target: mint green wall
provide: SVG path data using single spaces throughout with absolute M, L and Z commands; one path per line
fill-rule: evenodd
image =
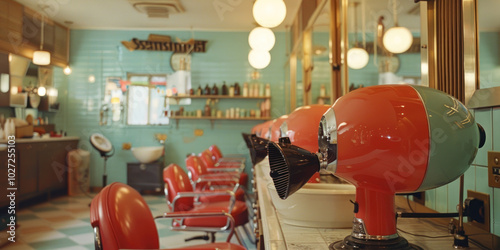
M 464 175 L 464 197 L 467 197 L 467 189 L 490 194 L 490 210 L 491 211 L 490 228 L 491 232 L 500 236 L 500 190 L 488 186 L 487 159 L 487 151 L 500 151 L 500 112 L 500 108 L 494 107 L 474 110 L 475 120 L 483 126 L 486 132 L 486 145 L 478 151 L 476 158 L 472 165 Z M 480 84 L 481 88 L 487 88 L 500 86 L 500 62 L 499 58 L 500 54 L 499 45 L 500 37 L 498 32 L 481 32 L 479 37 L 480 45 Z M 454 182 L 436 189 L 426 191 L 426 206 L 441 212 L 457 212 L 456 207 L 459 201 L 459 180 L 455 180 Z
M 110 139 L 116 150 L 115 155 L 108 159 L 107 169 L 108 175 L 108 183 L 115 181 L 126 182 L 126 163 L 136 161 L 130 151 L 121 149 L 122 143 L 129 142 L 134 146 L 154 146 L 159 144 L 153 137 L 155 133 L 166 133 L 168 137 L 166 144 L 166 164 L 175 163 L 184 166 L 185 156 L 189 153 L 198 153 L 207 148 L 212 144 L 217 144 L 225 154 L 248 153 L 240 132 L 247 132 L 261 121 L 215 121 L 213 129 L 209 120 L 181 120 L 177 129 L 174 121 L 164 126 L 129 126 L 123 125 L 99 126 L 99 111 L 106 77 L 117 76 L 126 79 L 126 72 L 141 73 L 172 73 L 169 62 L 172 52 L 136 51 L 129 51 L 121 45 L 121 41 L 128 41 L 133 38 L 146 39 L 149 34 L 170 35 L 173 39 L 177 37 L 184 41 L 191 38 L 191 31 L 130 31 L 108 30 L 72 30 L 70 49 L 72 73 L 68 78 L 67 95 L 60 98 L 65 109 L 57 115 L 58 122 L 63 124 L 69 135 L 81 137 L 80 147 L 91 152 L 90 172 L 91 178 L 91 186 L 101 186 L 102 180 L 103 160 L 88 142 L 90 134 L 100 132 Z M 193 86 L 217 83 L 220 88 L 223 81 L 229 83 L 251 81 L 249 74 L 253 71 L 248 62 L 247 56 L 250 49 L 247 41 L 249 32 L 208 32 L 194 31 L 194 39 L 208 40 L 207 53 L 193 53 L 191 69 Z M 285 33 L 276 33 L 276 44 L 271 51 L 272 61 L 268 67 L 260 71 L 261 77 L 260 82 L 271 84 L 272 94 L 271 117 L 278 117 L 284 114 L 284 67 L 286 59 L 285 50 Z M 257 108 L 257 101 L 245 100 L 241 101 L 221 100 L 220 105 L 239 106 L 241 102 L 249 102 L 250 106 Z M 194 129 L 203 129 L 203 136 L 195 137 Z M 96 83 L 89 83 L 87 79 L 90 74 L 95 75 Z M 199 106 L 192 109 L 202 109 L 202 104 L 193 103 Z

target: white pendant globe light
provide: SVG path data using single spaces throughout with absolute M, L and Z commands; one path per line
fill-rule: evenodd
M 354 47 L 349 49 L 347 53 L 347 64 L 349 68 L 355 69 L 359 69 L 363 68 L 368 64 L 369 60 L 369 55 L 367 51 L 363 48 L 358 47 L 358 43 L 357 39 L 358 35 L 357 28 L 357 14 L 356 16 L 357 11 L 357 7 L 359 3 L 355 3 L 354 5 L 355 9 L 354 15 L 355 37 L 355 43 Z M 363 28 L 363 44 L 365 44 L 364 37 L 364 25 Z
M 347 55 L 347 63 L 350 68 L 355 69 L 359 69 L 363 68 L 368 64 L 369 60 L 369 56 L 366 50 L 362 48 L 352 48 L 348 50 Z
M 270 64 L 271 58 L 270 54 L 268 51 L 258 50 L 251 50 L 248 55 L 248 60 L 251 66 L 256 69 L 262 69 L 266 67 Z
M 46 51 L 43 50 L 44 34 L 44 17 L 42 14 L 41 27 L 41 36 L 40 49 L 36 51 L 34 51 L 32 60 L 35 65 L 49 65 L 51 60 L 51 56 L 50 52 Z
M 273 32 L 273 31 L 268 28 L 260 27 L 256 27 L 251 31 L 249 35 L 248 40 L 250 47 L 254 50 L 263 50 L 268 51 L 272 49 L 275 43 L 275 36 Z
M 269 28 L 273 28 L 281 24 L 285 18 L 286 14 L 286 6 L 283 0 L 257 0 L 253 6 L 253 15 L 256 22 L 261 26 Z
M 413 42 L 413 37 L 411 33 L 407 28 L 403 27 L 393 27 L 386 31 L 383 37 L 383 44 L 386 49 L 392 53 L 402 53 L 407 51 L 411 46 Z
M 42 86 L 38 88 L 37 92 L 39 96 L 45 96 L 46 94 L 46 88 Z
M 411 46 L 413 42 L 413 37 L 411 33 L 407 28 L 403 27 L 399 27 L 398 22 L 397 15 L 397 11 L 396 0 L 393 0 L 393 8 L 394 26 L 386 31 L 383 37 L 383 45 L 389 52 L 394 53 L 402 53 L 407 51 Z

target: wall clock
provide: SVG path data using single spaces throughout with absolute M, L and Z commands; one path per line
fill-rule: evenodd
M 191 59 L 191 54 L 181 53 L 173 53 L 170 60 L 170 64 L 173 71 L 184 70 L 190 71 Z

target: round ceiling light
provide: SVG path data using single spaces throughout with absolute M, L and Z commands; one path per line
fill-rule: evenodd
M 269 28 L 273 28 L 277 26 L 282 23 L 285 18 L 286 14 L 286 6 L 283 0 L 257 0 L 253 6 L 253 14 L 254 18 L 259 25 Z
M 350 68 L 355 69 L 359 69 L 363 68 L 367 65 L 369 60 L 369 56 L 366 50 L 361 48 L 352 48 L 348 50 L 347 55 L 347 63 Z
M 411 33 L 407 28 L 403 27 L 396 26 L 391 28 L 386 31 L 383 37 L 383 44 L 386 49 L 392 53 L 402 53 L 408 50 L 411 46 L 413 42 L 413 37 Z
M 39 96 L 45 96 L 46 94 L 46 88 L 42 86 L 38 88 L 37 92 Z
M 248 60 L 251 66 L 256 69 L 262 69 L 268 66 L 271 60 L 271 56 L 269 52 L 268 51 L 258 50 L 251 50 L 248 55 Z
M 257 50 L 263 50 L 268 51 L 272 49 L 275 43 L 275 36 L 273 32 L 273 31 L 268 28 L 260 27 L 255 27 L 250 33 L 248 39 L 249 44 L 252 49 Z

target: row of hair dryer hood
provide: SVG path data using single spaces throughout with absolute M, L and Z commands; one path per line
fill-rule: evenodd
M 244 134 L 254 165 L 268 156 L 271 176 L 280 198 L 285 199 L 299 189 L 317 172 L 334 174 L 356 186 L 355 219 L 355 226 L 350 240 L 385 240 L 400 241 L 396 231 L 396 218 L 394 208 L 394 194 L 399 193 L 407 193 L 421 191 L 442 186 L 456 179 L 465 172 L 473 161 L 479 148 L 483 146 L 486 140 L 484 131 L 480 125 L 476 123 L 473 115 L 461 102 L 449 95 L 437 90 L 421 86 L 407 85 L 381 85 L 367 87 L 350 92 L 337 100 L 333 105 L 311 105 L 298 108 L 288 115 L 256 126 L 252 129 L 252 134 Z

